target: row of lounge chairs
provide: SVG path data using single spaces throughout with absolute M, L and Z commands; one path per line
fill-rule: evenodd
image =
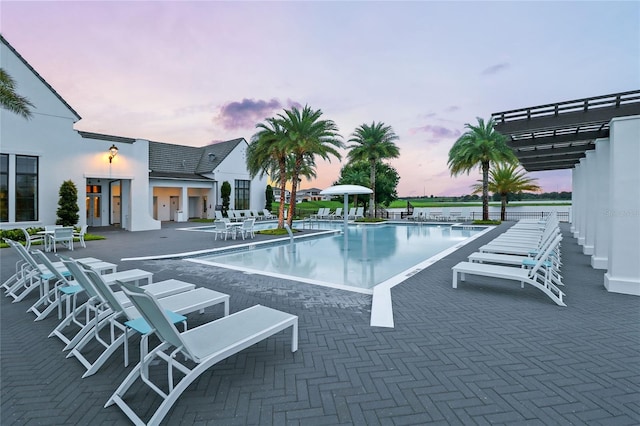
M 129 339 L 134 334 L 140 334 L 140 360 L 108 400 L 105 407 L 116 404 L 134 424 L 159 424 L 186 388 L 211 366 L 232 355 L 287 328 L 292 328 L 292 352 L 297 351 L 298 333 L 298 321 L 297 316 L 259 305 L 229 314 L 229 295 L 174 279 L 153 282 L 152 273 L 137 269 L 115 272 L 116 264 L 110 269 L 105 266 L 106 262 L 93 258 L 76 259 L 60 256 L 61 261 L 53 262 L 40 250 L 28 251 L 20 243 L 4 239 L 20 256 L 15 273 L 0 286 L 17 303 L 39 289 L 39 298 L 28 310 L 36 315 L 36 320 L 40 320 L 57 310 L 60 322 L 48 337 L 58 337 L 63 343 L 68 358 L 74 357 L 87 369 L 82 378 L 96 374 L 119 348 L 123 347 L 125 368 L 129 362 Z M 149 420 L 142 420 L 128 403 L 125 394 L 135 385 L 135 390 L 157 394 L 163 399 Z M 219 304 L 224 306 L 224 316 L 191 329 L 187 329 L 187 315 Z M 166 365 L 166 378 L 158 383 L 157 364 Z M 160 344 L 149 351 L 149 338 L 153 333 L 159 338 Z
M 332 213 L 330 208 L 320 208 L 317 213 L 310 216 L 311 219 L 323 220 L 344 219 L 343 208 L 338 208 Z M 364 207 L 354 207 L 349 209 L 349 211 L 347 215 L 347 219 L 351 220 L 351 219 L 355 220 L 364 217 Z
M 252 218 L 256 220 L 271 220 L 277 217 L 268 210 L 264 208 L 261 215 L 257 210 L 227 210 L 227 219 L 234 221 L 242 221 L 249 218 Z M 215 219 L 220 220 L 225 219 L 221 211 L 217 210 L 215 212 Z
M 446 208 L 439 209 L 433 208 L 425 208 L 415 207 L 412 214 L 406 217 L 407 219 L 415 221 L 464 221 L 469 220 L 471 216 L 469 208 L 454 209 Z
M 461 262 L 453 267 L 453 288 L 457 288 L 459 275 L 461 281 L 465 281 L 466 275 L 473 275 L 497 278 L 520 282 L 522 287 L 528 284 L 540 290 L 560 306 L 566 306 L 563 300 L 564 294 L 559 287 L 563 285 L 561 273 L 561 258 L 560 245 L 562 238 L 556 213 L 552 214 L 545 221 L 527 220 L 521 220 L 507 231 L 489 243 L 480 247 L 479 251 L 470 255 L 467 262 Z

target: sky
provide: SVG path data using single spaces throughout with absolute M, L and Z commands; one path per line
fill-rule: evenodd
M 631 90 L 640 89 L 640 2 L 544 2 L 327 1 L 323 2 L 113 1 L 16 2 L 0 0 L 0 33 L 83 118 L 74 127 L 79 130 L 193 146 L 242 137 L 250 141 L 258 123 L 293 106 L 308 105 L 323 112 L 322 119 L 334 120 L 346 144 L 357 126 L 379 121 L 394 128 L 401 157 L 389 161 L 401 177 L 398 187 L 399 196 L 465 195 L 480 176 L 479 170 L 452 179 L 447 166 L 448 152 L 467 124 L 477 124 L 477 116 L 488 120 L 492 113 Z M 347 153 L 343 150 L 343 160 L 318 161 L 317 180 L 302 182 L 302 188 L 325 188 L 336 182 Z M 545 191 L 571 191 L 571 170 L 530 173 Z

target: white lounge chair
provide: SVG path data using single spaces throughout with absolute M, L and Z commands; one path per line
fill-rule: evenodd
M 222 221 L 224 218 L 221 211 L 217 210 L 215 210 L 214 215 L 215 217 L 215 221 Z
M 263 209 L 263 218 L 266 220 L 271 220 L 276 218 L 269 210 L 265 209 Z
M 75 277 L 73 283 L 81 286 L 84 293 L 86 293 L 87 299 L 84 303 L 67 312 L 66 316 L 47 337 L 57 337 L 65 344 L 64 351 L 69 350 L 76 346 L 81 339 L 93 328 L 94 322 L 106 318 L 111 312 L 84 273 L 85 267 L 77 260 L 62 258 L 68 264 L 74 264 L 75 275 L 72 270 L 68 271 Z M 150 284 L 142 287 L 161 297 L 166 297 L 188 291 L 193 290 L 195 285 L 171 279 Z M 116 293 L 116 297 L 124 304 L 131 306 L 127 298 L 121 293 Z M 69 331 L 68 326 L 75 326 L 75 331 Z M 80 264 L 79 269 L 75 269 L 76 264 Z
M 348 213 L 347 218 L 350 219 L 355 218 L 357 208 L 356 210 L 355 206 L 354 208 L 350 208 Z
M 155 297 L 141 289 L 125 284 L 123 289 L 158 337 L 162 343 L 146 355 L 133 369 L 106 403 L 105 408 L 116 403 L 134 424 L 146 424 L 127 403 L 125 393 L 139 380 L 164 399 L 146 423 L 152 425 L 159 424 L 187 387 L 209 368 L 219 362 L 287 328 L 292 327 L 291 351 L 297 351 L 298 341 L 298 316 L 258 305 L 180 333 L 176 328 Z M 158 361 L 163 361 L 167 363 L 168 392 L 162 391 L 152 380 L 149 370 L 150 366 Z M 178 357 L 180 353 L 196 364 L 192 369 L 178 361 Z M 173 369 L 185 375 L 176 384 Z
M 489 264 L 466 262 L 460 262 L 452 268 L 453 274 L 452 288 L 457 288 L 458 280 L 458 274 L 460 274 L 461 281 L 465 281 L 465 274 L 499 278 L 509 280 L 519 281 L 523 288 L 525 283 L 533 286 L 542 291 L 557 304 L 561 306 L 566 306 L 563 300 L 564 293 L 554 284 L 550 272 L 544 266 L 545 261 L 560 242 L 562 236 L 557 236 L 553 243 L 549 245 L 545 251 L 533 266 L 529 269 Z
M 343 208 L 336 208 L 335 212 L 331 213 L 328 217 L 330 219 L 343 219 L 343 215 L 342 212 Z
M 75 303 L 77 294 L 82 291 L 82 287 L 69 281 L 71 274 L 65 266 L 64 269 L 56 268 L 46 255 L 41 250 L 33 250 L 32 254 L 35 260 L 39 262 L 46 267 L 51 277 L 47 276 L 43 277 L 48 281 L 55 280 L 53 287 L 46 291 L 42 291 L 40 299 L 33 304 L 26 312 L 33 312 L 36 316 L 35 322 L 41 320 L 47 317 L 53 310 L 58 309 L 59 319 L 62 319 L 62 313 L 61 309 L 64 301 L 68 302 L 67 313 L 76 308 Z
M 94 317 L 93 327 L 72 349 L 67 358 L 74 356 L 80 361 L 87 370 L 82 377 L 87 377 L 96 373 L 100 368 L 120 346 L 124 346 L 124 365 L 128 366 L 128 347 L 129 329 L 126 324 L 127 321 L 133 321 L 141 317 L 135 306 L 124 304 L 95 271 L 79 268 L 81 267 L 70 259 L 65 261 L 65 265 L 69 268 L 80 283 L 85 287 L 93 286 L 101 299 L 106 315 L 102 317 L 98 316 Z M 186 330 L 186 318 L 181 315 L 197 311 L 203 312 L 205 308 L 221 303 L 225 304 L 225 314 L 228 314 L 228 308 L 229 296 L 206 288 L 194 288 L 194 289 L 163 297 L 158 300 L 164 310 L 171 312 L 169 315 L 174 323 L 183 323 Z M 82 352 L 86 345 L 94 341 L 104 346 L 98 357 L 93 361 L 89 361 Z M 103 340 L 99 332 L 106 326 L 111 326 L 110 341 Z M 146 338 L 141 346 L 141 353 L 146 355 Z M 120 334 L 116 336 L 115 329 L 121 330 Z M 137 329 L 143 329 L 144 325 L 139 325 Z
M 354 215 L 354 219 L 363 218 L 364 218 L 364 207 L 358 207 Z

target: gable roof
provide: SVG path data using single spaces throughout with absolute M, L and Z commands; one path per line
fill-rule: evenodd
M 0 33 L 0 42 L 6 45 L 9 50 L 13 52 L 16 56 L 45 86 L 76 116 L 77 120 L 81 120 L 81 116 L 65 101 L 45 79 L 30 65 L 4 37 Z
M 233 140 L 211 144 L 203 147 L 194 147 L 149 141 L 149 161 L 150 177 L 159 177 L 189 179 L 207 179 L 201 174 L 211 173 L 229 154 L 238 144 L 245 141 L 243 137 Z
M 202 150 L 202 155 L 195 171 L 197 173 L 210 173 L 242 142 L 246 142 L 243 137 L 231 140 L 211 144 L 201 148 Z

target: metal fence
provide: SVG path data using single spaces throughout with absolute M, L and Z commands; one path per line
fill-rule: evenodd
M 511 212 L 507 209 L 505 217 L 506 221 L 516 221 L 522 219 L 543 219 L 547 217 L 551 212 L 547 211 L 533 212 L 534 211 L 524 212 Z M 569 222 L 569 212 L 557 212 L 558 220 L 561 222 Z M 490 211 L 489 214 L 489 220 L 500 220 L 500 212 Z M 482 220 L 482 212 L 471 212 L 471 220 Z

